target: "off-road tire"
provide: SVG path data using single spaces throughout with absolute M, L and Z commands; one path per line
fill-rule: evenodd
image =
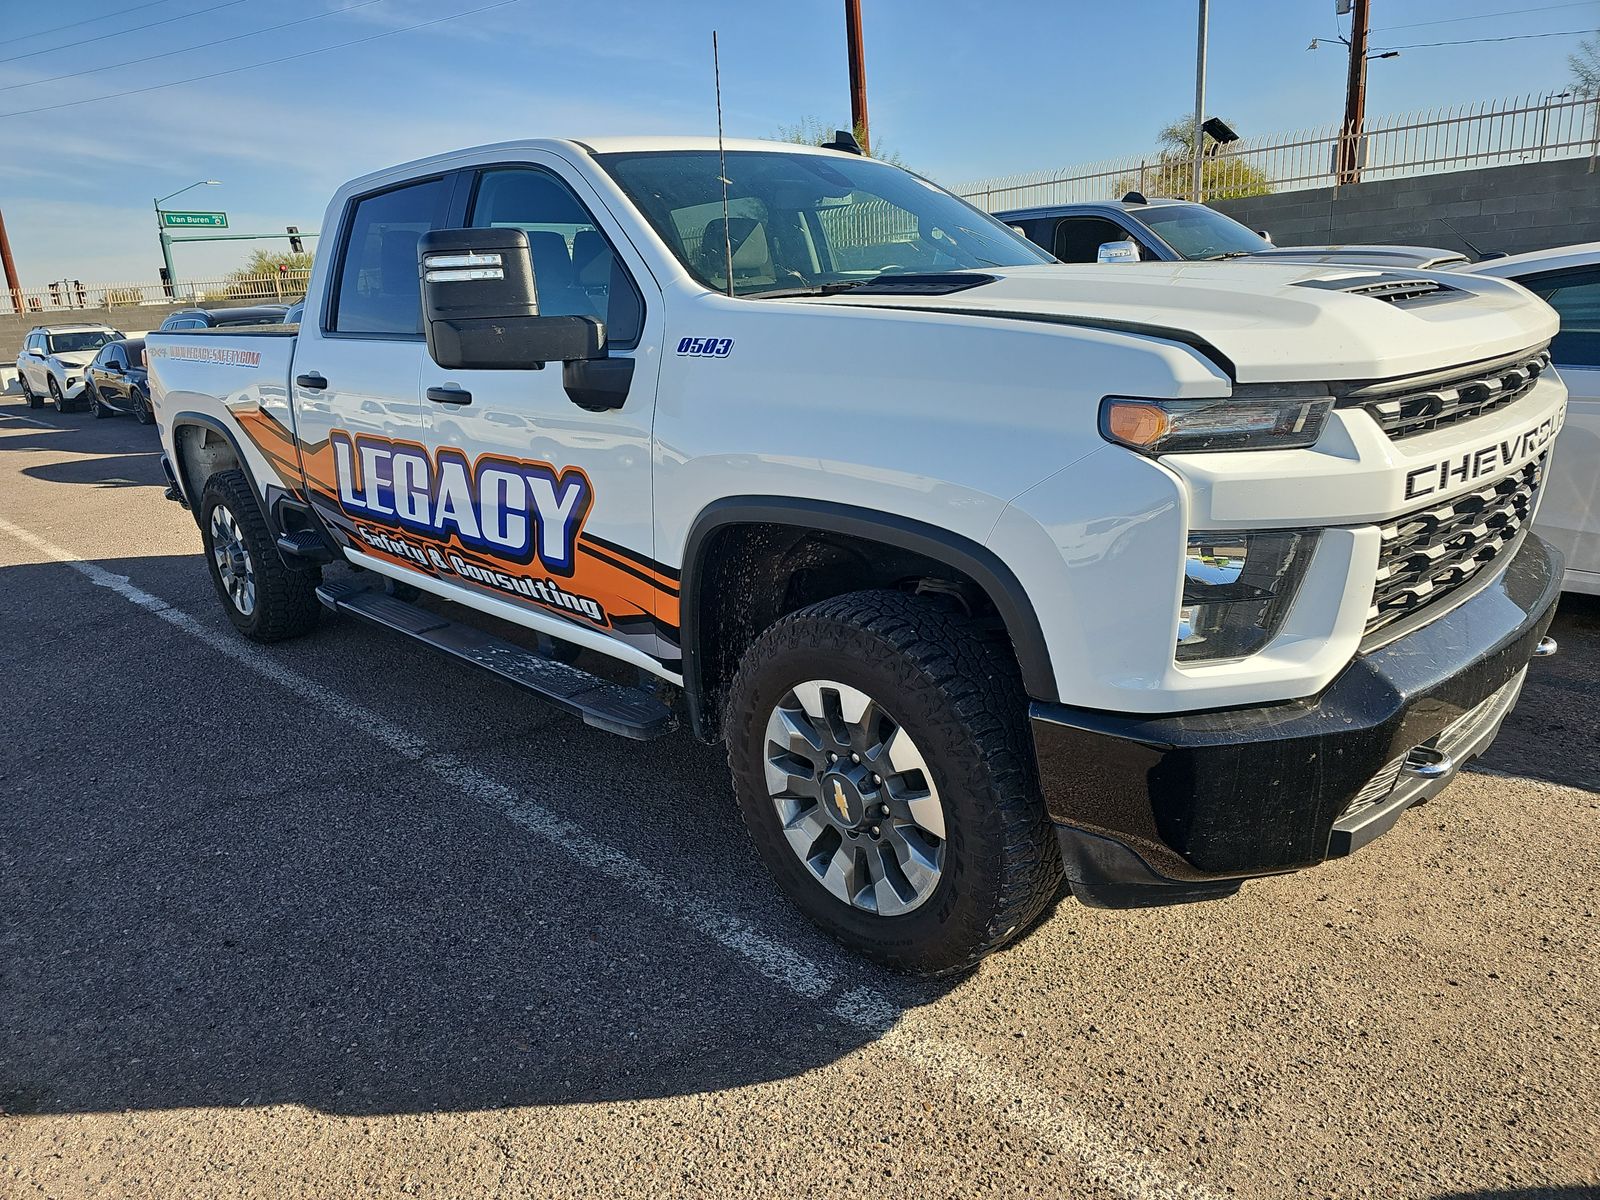
M 888 591 L 862 591 L 823 601 L 783 618 L 759 636 L 742 659 L 725 708 L 724 731 L 738 804 L 757 849 L 782 891 L 823 930 L 849 948 L 891 968 L 923 975 L 958 973 L 1027 930 L 1059 894 L 1062 874 L 1059 850 L 1040 795 L 1029 733 L 1025 693 L 1010 652 L 977 622 L 928 600 Z M 943 803 L 947 835 L 943 875 L 927 902 L 901 916 L 877 916 L 837 899 L 814 878 L 788 844 L 765 782 L 765 725 L 776 704 L 797 682 L 825 679 L 860 689 L 890 713 L 922 749 Z
M 321 608 L 315 592 L 321 580 L 320 565 L 310 564 L 302 569 L 285 566 L 246 475 L 240 470 L 228 470 L 211 475 L 203 488 L 199 515 L 206 560 L 215 587 L 233 624 L 246 637 L 265 644 L 308 634 L 318 624 Z M 226 506 L 238 527 L 254 570 L 255 598 L 251 613 L 243 613 L 225 587 L 214 553 L 212 519 L 215 508 Z

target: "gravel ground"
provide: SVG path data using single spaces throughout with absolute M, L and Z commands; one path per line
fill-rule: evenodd
M 25 410 L 13 394 L 0 401 L 0 669 L 12 717 L 0 779 L 0 1197 L 936 1196 L 1575 1197 L 1600 1193 L 1600 967 L 1595 954 L 1600 818 L 1600 603 L 1569 599 L 1553 629 L 1563 653 L 1538 664 L 1495 750 L 1443 794 L 1358 855 L 1206 905 L 1112 914 L 1064 903 L 1040 929 L 969 977 L 932 986 L 890 976 L 837 951 L 773 894 L 740 830 L 719 752 L 681 736 L 643 745 L 608 738 L 505 687 L 353 621 L 330 621 L 314 638 L 261 650 L 235 637 L 210 589 L 191 518 L 162 499 L 154 431 L 129 422 Z

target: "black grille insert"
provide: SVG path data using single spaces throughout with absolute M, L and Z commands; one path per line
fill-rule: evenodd
M 1411 512 L 1381 526 L 1382 545 L 1374 595 L 1365 630 L 1369 634 L 1451 594 L 1501 557 L 1529 522 L 1546 463 L 1543 456 L 1518 471 L 1447 502 Z
M 1381 394 L 1374 388 L 1365 388 L 1354 394 L 1349 402 L 1362 404 L 1392 439 L 1401 439 L 1483 416 L 1509 406 L 1532 390 L 1540 375 L 1550 368 L 1549 353 L 1541 349 L 1487 366 L 1426 383 L 1384 385 Z

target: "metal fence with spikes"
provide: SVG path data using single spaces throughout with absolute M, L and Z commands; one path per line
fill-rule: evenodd
M 1336 159 L 1344 131 L 1339 124 L 1293 132 L 1263 135 L 1211 148 L 1206 178 L 1213 182 L 1207 200 L 1271 191 L 1281 192 L 1475 168 L 1588 156 L 1593 164 L 1600 151 L 1600 97 L 1561 93 L 1517 98 L 1369 119 L 1358 141 L 1357 170 L 1341 180 Z M 1187 197 L 1188 157 L 1183 152 L 1125 156 L 1084 165 L 969 182 L 951 189 L 987 211 L 1116 198 L 1131 189 Z

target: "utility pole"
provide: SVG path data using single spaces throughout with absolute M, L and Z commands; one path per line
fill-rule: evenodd
M 1207 48 L 1208 38 L 1208 0 L 1198 0 L 1198 22 L 1195 111 L 1194 116 L 1191 200 L 1197 203 L 1203 202 L 1204 120 Z
M 0 213 L 0 265 L 3 269 L 9 298 L 17 314 L 23 314 L 24 307 L 20 284 L 4 222 L 3 213 Z
M 1360 182 L 1360 151 L 1363 135 L 1369 44 L 1369 18 L 1370 0 L 1353 0 L 1346 101 L 1343 127 L 1338 145 L 1337 182 L 1341 184 Z
M 845 10 L 851 103 L 852 130 L 858 138 L 863 153 L 870 156 L 870 147 L 862 33 L 861 28 L 860 0 L 845 0 Z

